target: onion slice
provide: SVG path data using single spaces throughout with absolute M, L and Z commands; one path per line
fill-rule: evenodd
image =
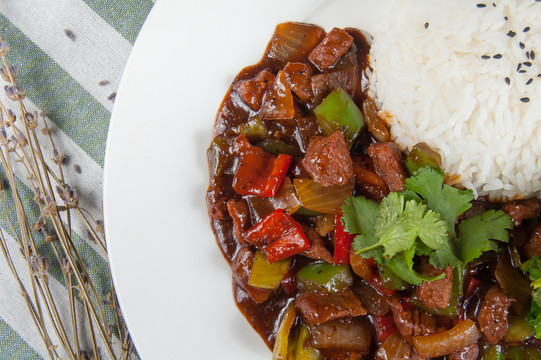
M 285 359 L 287 355 L 288 350 L 288 346 L 289 334 L 297 314 L 296 313 L 295 307 L 293 302 L 291 302 L 284 312 L 274 344 L 272 360 L 276 360 Z
M 446 355 L 476 343 L 481 334 L 474 322 L 469 319 L 457 323 L 453 328 L 449 330 L 430 334 L 423 336 L 414 336 L 412 339 L 413 344 L 418 354 L 423 358 L 431 358 Z

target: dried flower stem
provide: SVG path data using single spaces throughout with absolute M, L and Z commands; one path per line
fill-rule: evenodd
M 68 357 L 72 359 L 79 359 L 84 352 L 81 348 L 81 335 L 78 330 L 79 322 L 83 322 L 90 335 L 94 357 L 99 360 L 100 356 L 97 339 L 98 334 L 102 339 L 108 358 L 117 359 L 112 346 L 112 333 L 108 324 L 104 307 L 97 289 L 72 239 L 72 216 L 77 216 L 101 251 L 107 255 L 103 229 L 89 212 L 79 206 L 77 191 L 72 189 L 66 182 L 63 171 L 64 157 L 59 154 L 51 135 L 52 130 L 49 126 L 43 113 L 29 113 L 23 101 L 26 95 L 21 85 L 17 83 L 16 67 L 10 67 L 6 58 L 8 47 L 0 38 L 0 57 L 3 64 L 2 76 L 10 85 L 6 86 L 6 94 L 16 105 L 20 114 L 19 118 L 0 100 L 0 164 L 6 174 L 16 214 L 18 229 L 9 214 L 7 202 L 3 194 L 4 188 L 0 185 L 0 195 L 4 212 L 9 226 L 20 246 L 29 273 L 33 296 L 29 296 L 17 272 L 3 234 L 0 228 L 0 247 L 14 277 L 18 283 L 30 314 L 51 359 L 59 358 L 56 347 L 52 342 L 45 325 L 43 307 L 52 324 L 51 327 Z M 69 324 L 74 335 L 71 341 L 49 285 L 47 271 L 49 260 L 38 254 L 37 240 L 33 234 L 29 219 L 17 187 L 15 163 L 23 164 L 22 170 L 26 172 L 40 214 L 34 230 L 42 232 L 54 255 L 55 261 L 61 265 L 68 295 L 70 320 Z M 107 299 L 114 314 L 116 325 L 122 344 L 120 358 L 128 358 L 133 349 L 130 337 L 122 321 L 114 287 L 111 280 L 111 297 Z M 47 162 L 36 132 L 39 123 L 42 123 L 42 132 L 52 147 L 54 162 L 59 166 L 55 172 Z M 85 317 L 76 317 L 76 300 L 74 290 L 79 290 L 79 298 L 84 307 Z M 53 188 L 54 184 L 58 193 L 58 199 Z M 50 225 L 55 234 L 48 231 Z M 10 139 L 8 132 L 13 134 Z

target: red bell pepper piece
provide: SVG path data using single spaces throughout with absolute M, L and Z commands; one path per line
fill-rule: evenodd
M 301 225 L 282 209 L 277 209 L 263 219 L 253 227 L 247 230 L 244 234 L 245 241 L 254 245 L 260 247 L 267 260 L 272 263 L 287 258 L 305 250 L 310 247 L 310 243 L 303 231 Z
M 251 145 L 243 133 L 235 139 L 235 149 L 239 155 L 239 161 L 237 170 L 233 180 L 233 187 L 236 192 L 241 195 L 253 195 L 261 197 L 270 197 L 274 196 L 285 176 L 291 162 L 292 156 L 287 154 L 280 154 L 276 156 L 256 146 Z
M 399 332 L 395 324 L 392 312 L 388 312 L 388 313 L 382 316 L 373 316 L 374 324 L 376 331 L 379 345 L 381 345 L 391 334 Z
M 336 264 L 340 264 L 349 265 L 350 261 L 350 255 L 351 245 L 355 236 L 355 235 L 346 232 L 341 220 L 343 215 L 341 211 L 335 216 L 335 245 L 333 257 L 333 262 Z

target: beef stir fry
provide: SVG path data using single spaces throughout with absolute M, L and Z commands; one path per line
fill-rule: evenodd
M 472 191 L 446 185 L 439 155 L 422 142 L 405 155 L 391 140 L 385 121 L 378 115 L 376 104 L 366 93 L 369 42 L 362 32 L 352 28 L 325 30 L 317 26 L 298 23 L 279 24 L 260 63 L 242 70 L 232 84 L 218 112 L 212 142 L 208 150 L 210 177 L 207 201 L 212 226 L 219 246 L 232 268 L 234 296 L 239 309 L 272 350 L 275 359 L 426 359 L 431 358 L 464 359 L 541 359 L 541 346 L 535 335 L 541 336 L 541 297 L 536 292 L 537 278 L 541 277 L 541 202 L 534 198 L 494 204 L 474 197 Z

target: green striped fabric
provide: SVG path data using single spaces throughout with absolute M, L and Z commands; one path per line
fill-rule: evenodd
M 66 182 L 79 190 L 82 206 L 96 219 L 102 219 L 102 187 L 103 165 L 108 127 L 115 96 L 127 58 L 141 28 L 154 3 L 152 0 L 133 0 L 125 1 L 103 0 L 0 0 L 0 33 L 11 49 L 7 57 L 11 64 L 17 65 L 19 78 L 27 94 L 26 106 L 32 111 L 43 111 L 54 129 L 53 136 L 59 152 L 68 156 L 65 171 Z M 0 252 L 0 359 L 48 359 L 49 354 L 30 317 L 18 286 L 4 258 Z M 110 292 L 110 275 L 105 254 L 88 238 L 85 226 L 81 221 L 74 221 L 72 239 L 87 266 L 101 295 Z M 0 230 L 6 239 L 7 245 L 21 279 L 28 284 L 28 272 L 16 238 L 18 231 L 17 224 L 11 225 L 7 215 L 15 219 L 14 204 L 10 191 L 2 191 L 9 211 L 0 210 Z M 19 171 L 17 180 L 19 193 L 25 206 L 34 212 L 29 220 L 35 222 L 40 214 L 33 202 L 34 195 L 28 177 Z M 67 293 L 66 283 L 59 265 L 52 262 L 48 272 L 51 291 L 55 294 Z M 55 255 L 43 239 L 37 239 L 38 250 L 52 260 Z M 56 305 L 67 312 L 69 304 L 66 296 Z M 12 104 L 1 90 L 0 99 L 4 104 Z M 6 180 L 6 173 L 0 164 L 0 179 Z M 109 322 L 113 322 L 113 313 L 106 312 Z M 99 349 L 103 358 L 107 358 L 106 350 Z M 87 341 L 89 347 L 81 350 L 92 350 L 91 343 Z M 77 303 L 82 315 L 81 303 Z

